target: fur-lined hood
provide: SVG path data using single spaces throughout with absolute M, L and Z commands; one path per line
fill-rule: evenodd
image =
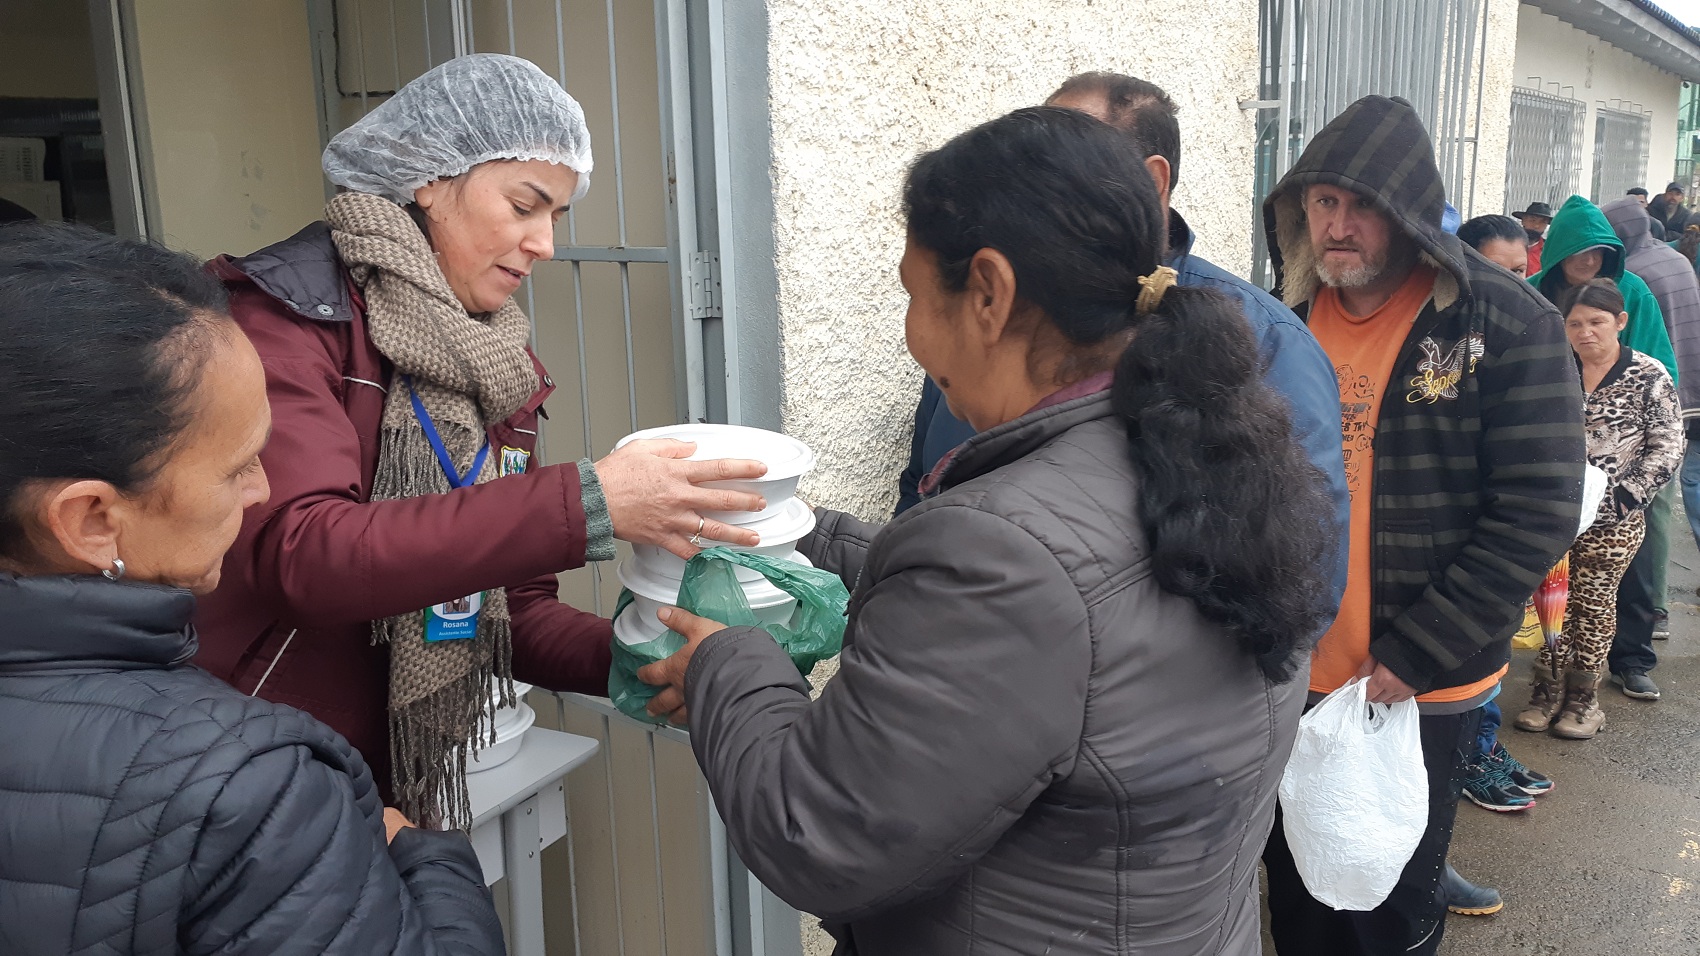
M 1292 308 L 1312 300 L 1321 286 L 1303 208 L 1304 188 L 1316 184 L 1338 185 L 1368 198 L 1418 245 L 1423 261 L 1439 269 L 1433 303 L 1441 312 L 1472 293 L 1464 244 L 1441 228 L 1445 200 L 1444 185 L 1434 158 L 1432 142 L 1414 109 L 1403 99 L 1372 95 L 1359 99 L 1321 130 L 1263 204 L 1264 225 L 1277 277 L 1277 294 Z

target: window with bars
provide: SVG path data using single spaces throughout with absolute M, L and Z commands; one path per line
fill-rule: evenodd
M 1628 188 L 1650 186 L 1646 181 L 1651 129 L 1650 113 L 1637 109 L 1619 109 L 1600 106 L 1596 109 L 1594 162 L 1591 195 L 1594 202 L 1599 203 L 1622 196 Z
M 1571 98 L 1526 87 L 1513 87 L 1508 140 L 1504 213 L 1525 210 L 1530 202 L 1546 202 L 1555 209 L 1580 188 L 1586 104 Z
M 1472 214 L 1482 90 L 1486 0 L 1260 0 L 1261 63 L 1255 196 L 1253 280 L 1269 286 L 1273 280 L 1262 224 L 1261 203 L 1304 150 L 1310 139 L 1355 100 L 1372 93 L 1400 97 L 1413 104 L 1432 137 L 1448 199 L 1467 218 Z

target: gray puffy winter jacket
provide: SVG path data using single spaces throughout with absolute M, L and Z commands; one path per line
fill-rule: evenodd
M 821 916 L 846 955 L 909 956 L 1259 954 L 1258 860 L 1273 820 L 1276 792 L 1305 698 L 1303 681 L 1273 685 L 1224 630 L 1203 620 L 1192 602 L 1159 590 L 1136 509 L 1136 479 L 1124 426 L 1103 392 L 1044 409 L 980 434 L 963 447 L 946 474 L 947 489 L 879 529 L 827 512 L 804 550 L 855 585 L 840 671 L 814 704 L 791 661 L 762 630 L 736 627 L 711 637 L 696 650 L 686 678 L 692 742 L 739 856 L 765 884 L 794 907 Z
M 0 950 L 5 956 L 259 954 L 465 954 L 502 954 L 502 931 L 466 836 L 404 829 L 387 848 L 378 793 L 363 759 L 339 736 L 302 712 L 243 695 L 187 663 L 194 653 L 194 598 L 186 591 L 85 577 L 18 577 L 0 573 Z

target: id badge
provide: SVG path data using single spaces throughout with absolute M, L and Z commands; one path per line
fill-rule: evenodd
M 432 642 L 475 638 L 477 631 L 478 623 L 484 601 L 484 593 L 480 592 L 462 598 L 429 607 L 425 611 L 425 642 Z
M 531 455 L 525 450 L 505 445 L 501 450 L 498 471 L 498 477 L 526 473 Z

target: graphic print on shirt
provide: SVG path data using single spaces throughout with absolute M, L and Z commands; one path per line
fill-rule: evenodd
M 1407 403 L 1416 404 L 1424 402 L 1435 404 L 1442 398 L 1450 400 L 1459 398 L 1458 385 L 1464 375 L 1466 360 L 1472 374 L 1479 359 L 1486 352 L 1483 336 L 1476 332 L 1471 332 L 1443 353 L 1443 347 L 1431 336 L 1426 336 L 1417 344 L 1422 356 L 1418 366 L 1419 374 L 1408 381 L 1413 389 L 1406 397 Z
M 1335 368 L 1341 397 L 1342 445 L 1349 494 L 1355 499 L 1361 488 L 1367 487 L 1362 480 L 1368 477 L 1363 471 L 1370 466 L 1375 432 L 1376 386 L 1369 376 L 1356 374 L 1348 363 Z

